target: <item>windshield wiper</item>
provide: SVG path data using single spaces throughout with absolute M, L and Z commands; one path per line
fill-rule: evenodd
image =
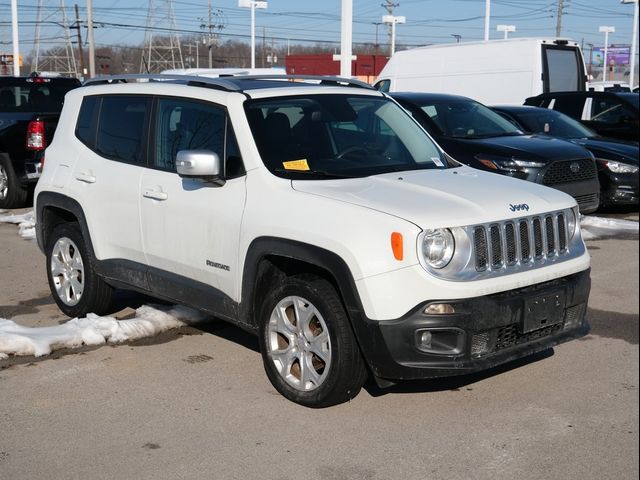
M 355 178 L 358 176 L 338 173 L 322 170 L 315 169 L 303 170 L 298 170 L 279 168 L 275 168 L 274 171 L 278 173 L 295 174 L 299 174 L 312 176 L 313 175 L 326 178 L 334 178 L 338 179 L 343 178 Z

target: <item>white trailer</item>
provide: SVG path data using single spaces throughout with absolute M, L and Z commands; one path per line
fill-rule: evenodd
M 526 98 L 546 92 L 561 91 L 585 91 L 587 80 L 583 56 L 578 43 L 564 39 L 518 38 L 512 39 L 437 45 L 422 47 L 396 52 L 381 72 L 374 86 L 383 91 L 410 91 L 464 95 L 486 104 L 522 104 Z

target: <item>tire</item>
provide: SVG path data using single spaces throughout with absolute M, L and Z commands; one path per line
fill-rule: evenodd
M 7 154 L 0 153 L 0 208 L 10 209 L 24 207 L 27 203 L 27 199 L 29 190 L 23 186 L 16 175 L 12 164 Z
M 51 292 L 56 303 L 62 312 L 69 317 L 84 317 L 90 312 L 99 315 L 108 314 L 114 289 L 95 273 L 94 266 L 86 248 L 85 242 L 78 225 L 74 223 L 64 223 L 56 226 L 48 237 L 46 249 L 47 275 Z
M 356 396 L 367 378 L 367 370 L 351 328 L 345 309 L 335 289 L 329 282 L 318 276 L 309 274 L 300 274 L 288 278 L 266 295 L 259 313 L 260 345 L 265 370 L 269 379 L 278 392 L 291 401 L 309 407 L 324 407 L 345 402 Z

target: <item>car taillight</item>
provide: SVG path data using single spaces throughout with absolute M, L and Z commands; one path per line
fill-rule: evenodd
M 27 129 L 26 144 L 27 150 L 31 150 L 36 151 L 44 150 L 46 147 L 45 128 L 44 121 L 40 120 L 34 120 L 29 122 Z

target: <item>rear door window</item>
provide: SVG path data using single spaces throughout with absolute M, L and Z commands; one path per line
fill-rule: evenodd
M 95 148 L 97 153 L 107 158 L 128 163 L 146 164 L 145 133 L 145 127 L 148 123 L 148 116 L 151 97 L 127 95 L 103 96 L 99 117 Z

